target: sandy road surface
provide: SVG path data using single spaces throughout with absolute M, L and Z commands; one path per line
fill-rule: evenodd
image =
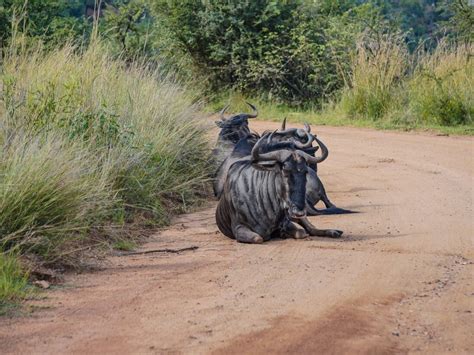
M 355 129 L 322 127 L 316 130 L 330 149 L 330 158 L 320 166 L 320 175 L 325 183 L 330 197 L 338 206 L 358 210 L 359 214 L 317 217 L 311 218 L 318 227 L 334 227 L 346 231 L 342 239 L 275 240 L 261 245 L 239 244 L 219 234 L 214 221 L 214 204 L 201 212 L 180 217 L 170 229 L 161 232 L 149 243 L 143 246 L 144 250 L 198 246 L 198 250 L 172 254 L 152 254 L 111 258 L 108 267 L 98 272 L 69 277 L 67 286 L 50 292 L 39 305 L 47 307 L 29 317 L 0 320 L 0 353 L 7 353 L 265 353 L 392 353 L 396 352 L 451 353 L 474 353 L 474 348 L 473 211 L 474 139 L 383 132 Z M 251 122 L 256 130 L 277 127 L 276 123 Z

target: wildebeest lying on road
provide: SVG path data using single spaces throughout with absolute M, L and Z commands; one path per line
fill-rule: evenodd
M 307 185 L 307 193 L 306 197 L 307 201 L 307 213 L 311 216 L 325 214 L 334 214 L 353 213 L 353 211 L 342 209 L 335 206 L 329 199 L 323 184 L 317 174 L 318 164 L 326 160 L 329 154 L 329 150 L 323 142 L 318 139 L 316 135 L 311 134 L 311 127 L 307 124 L 305 124 L 305 129 L 290 128 L 286 129 L 286 117 L 282 124 L 281 129 L 275 132 L 273 141 L 283 141 L 294 140 L 303 143 L 307 142 L 308 139 L 314 139 L 318 145 L 317 147 L 311 147 L 302 150 L 316 158 L 315 154 L 319 146 L 321 149 L 321 155 L 314 161 L 316 162 L 309 165 Z M 325 205 L 327 209 L 319 210 L 314 207 L 321 200 Z
M 232 164 L 243 157 L 250 154 L 252 148 L 258 140 L 259 134 L 251 133 L 248 127 L 248 114 L 240 114 L 216 122 L 221 129 L 216 147 L 213 152 L 215 159 L 219 164 L 215 176 L 213 184 L 215 197 L 219 198 L 222 192 L 223 186 L 229 169 Z M 314 163 L 310 164 L 310 169 L 308 170 L 307 189 L 307 211 L 308 215 L 334 214 L 351 213 L 352 211 L 341 209 L 337 207 L 329 200 L 323 184 L 317 175 L 317 164 L 323 162 L 328 156 L 329 152 L 326 146 L 315 135 L 311 134 L 311 129 L 309 125 L 305 125 L 305 129 L 298 129 L 294 128 L 286 129 L 286 119 L 282 123 L 282 128 L 273 134 L 273 139 L 277 142 L 292 141 L 297 143 L 305 143 L 310 139 L 316 140 L 320 147 L 307 147 L 303 151 L 315 157 L 316 151 L 321 147 L 322 154 Z M 314 207 L 320 200 L 326 205 L 326 209 L 319 210 Z M 227 105 L 221 112 L 221 117 L 223 117 L 223 112 L 227 109 Z M 253 109 L 256 114 L 256 107 L 248 103 Z
M 306 183 L 309 164 L 317 163 L 317 159 L 301 150 L 311 145 L 312 139 L 295 150 L 295 142 L 288 142 L 272 143 L 273 133 L 268 133 L 258 140 L 257 144 L 252 148 L 251 155 L 238 160 L 230 166 L 219 201 L 216 211 L 216 222 L 221 232 L 227 236 L 246 243 L 260 243 L 273 237 L 280 236 L 290 236 L 296 238 L 303 238 L 308 235 L 334 237 L 340 237 L 343 232 L 335 229 L 321 230 L 314 227 L 306 218 Z

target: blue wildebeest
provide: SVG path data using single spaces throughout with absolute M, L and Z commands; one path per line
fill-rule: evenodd
M 342 231 L 332 229 L 320 230 L 313 226 L 306 218 L 306 184 L 308 169 L 308 164 L 314 163 L 316 158 L 295 147 L 295 142 L 272 143 L 272 133 L 262 136 L 252 149 L 250 156 L 244 157 L 234 162 L 229 168 L 227 176 L 216 211 L 216 222 L 221 232 L 227 236 L 246 243 L 260 243 L 274 236 L 290 236 L 296 238 L 303 238 L 308 235 L 317 236 L 338 237 L 342 236 Z M 312 142 L 309 138 L 308 144 L 299 148 L 308 148 Z
M 311 216 L 325 214 L 334 214 L 353 213 L 353 211 L 342 209 L 335 206 L 329 199 L 323 184 L 317 174 L 317 165 L 327 159 L 329 151 L 323 142 L 318 139 L 316 135 L 311 134 L 311 127 L 305 123 L 305 129 L 290 128 L 286 129 L 286 117 L 283 121 L 281 129 L 277 130 L 274 135 L 274 141 L 280 141 L 294 140 L 304 143 L 308 140 L 308 135 L 317 142 L 318 146 L 303 149 L 303 151 L 316 158 L 313 163 L 309 164 L 307 187 L 307 193 L 306 197 L 307 201 L 307 213 Z M 319 210 L 314 207 L 321 200 L 325 205 L 327 209 Z M 318 158 L 315 154 L 319 147 L 321 148 L 321 154 Z
M 328 156 L 329 152 L 324 143 L 311 133 L 311 127 L 305 123 L 305 129 L 300 129 L 294 128 L 286 129 L 286 117 L 280 130 L 274 132 L 273 139 L 276 142 L 292 141 L 297 143 L 295 147 L 316 158 L 309 166 L 306 190 L 307 194 L 306 198 L 307 202 L 307 213 L 311 216 L 325 214 L 333 214 L 352 213 L 352 211 L 347 210 L 336 207 L 329 199 L 326 192 L 323 184 L 317 174 L 317 165 L 325 160 Z M 233 151 L 228 155 L 220 165 L 215 175 L 213 186 L 215 195 L 218 199 L 222 191 L 229 168 L 234 162 L 250 154 L 252 148 L 258 139 L 258 135 L 254 133 L 248 133 L 247 136 L 242 137 L 238 143 L 234 145 Z M 314 147 L 310 146 L 304 149 L 298 146 L 298 144 L 307 143 L 309 139 L 315 140 L 319 146 Z M 326 209 L 321 210 L 314 207 L 320 200 L 326 205 Z M 321 155 L 317 158 L 316 153 L 320 146 L 321 150 Z M 245 130 L 238 128 L 233 129 L 244 134 Z
M 247 104 L 252 108 L 253 112 L 251 113 L 242 113 L 225 118 L 224 114 L 230 105 L 225 106 L 220 112 L 220 120 L 215 122 L 218 127 L 221 128 L 216 145 L 212 152 L 215 164 L 218 168 L 222 163 L 232 152 L 235 146 L 239 141 L 241 139 L 246 137 L 251 134 L 248 125 L 248 119 L 257 117 L 258 111 L 255 106 L 247 102 Z

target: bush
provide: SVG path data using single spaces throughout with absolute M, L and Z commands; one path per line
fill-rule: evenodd
M 263 98 L 270 101 L 292 105 L 319 105 L 343 85 L 342 71 L 346 69 L 347 60 L 355 38 L 359 32 L 370 20 L 374 6 L 367 4 L 358 6 L 342 0 L 336 4 L 332 1 L 248 1 L 234 2 L 212 1 L 184 1 L 178 2 L 156 1 L 153 8 L 156 15 L 168 30 L 160 29 L 162 33 L 171 37 L 181 50 L 192 58 L 196 70 L 208 77 L 213 94 L 227 90 L 238 91 Z M 364 23 L 360 18 L 367 19 Z

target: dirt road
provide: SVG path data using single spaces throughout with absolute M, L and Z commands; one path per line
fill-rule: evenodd
M 313 224 L 325 228 L 333 227 L 346 231 L 342 239 L 273 240 L 262 245 L 243 245 L 227 238 L 218 232 L 214 219 L 214 204 L 201 212 L 180 217 L 172 227 L 157 234 L 142 250 L 198 246 L 197 250 L 178 253 L 159 253 L 122 257 L 112 257 L 104 270 L 69 277 L 66 286 L 47 293 L 47 299 L 35 303 L 43 307 L 29 317 L 0 320 L 0 353 L 255 353 L 402 353 L 406 352 L 472 354 L 474 350 L 474 252 L 473 247 L 474 139 L 372 131 L 358 129 L 321 127 L 315 129 L 330 149 L 330 157 L 318 170 L 331 198 L 338 206 L 360 211 L 351 215 L 312 217 Z M 278 127 L 276 123 L 252 122 L 251 127 L 260 130 Z

